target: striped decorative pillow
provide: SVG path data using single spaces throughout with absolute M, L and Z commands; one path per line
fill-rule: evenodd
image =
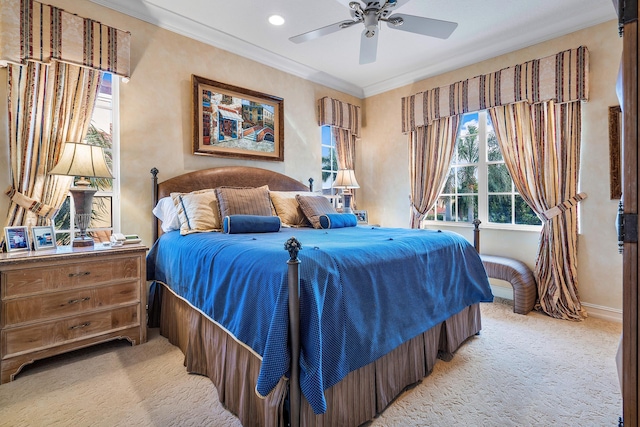
M 269 187 L 266 185 L 261 187 L 253 188 L 220 187 L 215 189 L 218 200 L 221 218 L 232 215 L 245 215 L 274 216 L 274 212 L 269 193 Z
M 313 227 L 318 229 L 321 228 L 320 220 L 320 216 L 327 214 L 333 214 L 337 213 L 329 199 L 323 196 L 305 196 L 297 195 L 296 198 L 303 212 Z
M 175 205 L 180 223 L 180 234 L 184 235 L 199 232 L 206 232 L 220 230 L 222 229 L 222 224 L 219 212 L 217 199 L 214 189 L 207 189 L 186 193 L 170 193 Z

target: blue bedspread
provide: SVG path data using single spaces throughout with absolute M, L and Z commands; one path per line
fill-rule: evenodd
M 326 230 L 302 229 L 283 229 L 277 233 L 239 234 L 205 233 L 182 236 L 177 231 L 164 234 L 152 248 L 147 258 L 149 279 L 161 281 L 228 331 L 263 358 L 257 386 L 257 393 L 267 395 L 289 369 L 287 261 L 290 255 L 284 250 L 284 242 L 294 235 L 304 248 L 299 252 L 301 288 L 301 363 L 300 381 L 302 391 L 316 413 L 323 413 L 327 410 L 323 391 L 338 382 L 350 372 L 369 363 L 473 303 L 490 302 L 493 298 L 483 265 L 473 247 L 458 234 L 431 230 L 352 227 Z

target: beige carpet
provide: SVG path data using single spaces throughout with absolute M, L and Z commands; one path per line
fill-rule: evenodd
M 378 426 L 615 426 L 621 411 L 621 399 L 614 360 L 621 329 L 619 324 L 591 318 L 579 323 L 551 319 L 536 312 L 525 316 L 514 314 L 508 304 L 482 304 L 483 332 L 463 345 L 450 362 L 438 361 L 432 374 L 419 385 L 400 396 L 372 425 Z M 115 342 L 36 363 L 25 369 L 14 382 L 0 386 L 0 426 L 239 426 L 239 421 L 221 407 L 214 387 L 208 378 L 187 374 L 184 369 L 182 353 L 152 329 L 147 344 L 132 347 L 123 342 Z

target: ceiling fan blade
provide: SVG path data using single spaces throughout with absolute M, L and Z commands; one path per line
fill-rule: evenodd
M 361 39 L 360 54 L 359 62 L 361 65 L 375 62 L 376 60 L 377 53 L 378 35 L 379 31 L 376 31 L 373 36 L 367 38 L 367 30 L 365 29 L 362 33 Z
M 347 28 L 359 22 L 358 21 L 350 20 L 347 20 L 336 23 L 314 30 L 295 36 L 289 38 L 290 41 L 296 43 L 301 43 L 315 39 L 338 31 L 342 29 Z
M 391 28 L 413 33 L 444 39 L 446 39 L 451 35 L 458 25 L 457 23 L 453 22 L 434 19 L 397 13 L 390 16 L 387 25 Z M 403 22 L 401 25 L 394 25 L 393 20 L 398 18 L 401 18 Z

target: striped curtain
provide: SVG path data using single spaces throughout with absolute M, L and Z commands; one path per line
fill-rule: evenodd
M 327 97 L 323 97 L 318 102 L 318 122 L 320 126 L 328 125 L 332 127 L 332 131 L 336 142 L 336 150 L 338 165 L 339 169 L 355 169 L 355 148 L 357 139 L 360 137 L 361 121 L 360 107 L 351 104 Z M 352 189 L 352 207 L 356 207 L 355 189 Z
M 97 21 L 81 17 L 58 8 L 32 0 L 0 0 L 0 66 L 8 66 L 8 109 L 11 185 L 5 192 L 12 199 L 4 226 L 27 225 L 41 225 L 49 223 L 65 199 L 73 178 L 47 175 L 59 159 L 62 143 L 69 141 L 82 141 L 86 135 L 101 82 L 101 72 L 106 71 L 125 77 L 130 76 L 130 33 L 106 26 Z
M 411 205 L 412 209 L 411 222 L 411 228 L 419 228 L 420 222 L 426 214 L 428 210 L 434 206 L 445 183 L 454 151 L 457 133 L 460 120 L 460 116 L 450 116 L 433 121 L 427 126 L 419 127 L 409 134 L 409 143 L 410 163 L 409 167 L 411 188 Z
M 578 193 L 578 183 L 581 133 L 581 101 L 559 104 L 549 101 L 532 105 L 522 102 L 489 109 L 495 131 L 506 165 L 521 196 L 542 220 L 543 224 L 534 273 L 538 284 L 539 308 L 552 317 L 570 320 L 583 320 L 587 315 L 578 297 L 577 260 L 578 233 L 576 204 L 587 196 L 583 193 Z
M 0 64 L 26 64 L 34 61 L 48 64 L 57 61 L 108 72 L 124 77 L 130 77 L 130 33 L 107 26 L 97 21 L 73 14 L 56 7 L 44 4 L 34 0 L 0 0 Z
M 101 71 L 58 62 L 47 65 L 35 62 L 30 62 L 23 66 L 10 64 L 8 69 L 9 117 L 9 146 L 12 185 L 4 192 L 12 199 L 4 226 L 28 225 L 45 225 L 54 217 L 66 197 L 73 178 L 48 174 L 58 161 L 63 143 L 67 141 L 82 141 L 86 135 L 101 82 Z
M 356 140 L 360 138 L 361 120 L 360 107 L 351 104 L 327 97 L 323 97 L 318 102 L 318 122 L 320 126 L 328 125 L 332 127 L 333 132 L 336 142 L 336 148 L 339 168 L 344 169 L 354 169 L 355 165 L 355 146 Z
M 582 46 L 577 48 L 566 50 L 544 58 L 533 60 L 507 68 L 402 98 L 402 132 L 407 133 L 440 118 L 526 101 L 532 104 L 551 100 L 561 103 L 588 99 L 589 53 L 586 47 Z

